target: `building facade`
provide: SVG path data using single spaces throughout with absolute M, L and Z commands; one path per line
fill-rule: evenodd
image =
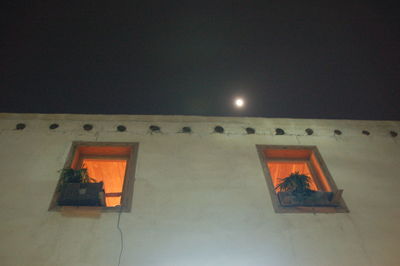
M 89 115 L 0 114 L 0 148 L 1 168 L 0 261 L 0 265 L 119 265 L 159 265 L 163 266 L 222 265 L 400 265 L 400 206 L 399 143 L 400 121 L 366 121 L 177 116 Z M 51 208 L 60 178 L 60 170 L 68 166 L 73 143 L 109 143 L 134 143 L 134 160 L 130 164 L 131 190 L 124 196 L 129 206 L 124 210 L 87 207 L 65 207 Z M 316 147 L 338 189 L 343 189 L 342 197 L 346 206 L 346 211 L 322 211 L 318 209 L 304 212 L 277 212 L 268 185 L 270 175 L 257 147 L 274 146 L 290 147 Z

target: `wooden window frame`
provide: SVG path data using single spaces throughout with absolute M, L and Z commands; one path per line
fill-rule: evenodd
M 77 163 L 79 166 L 79 162 L 74 162 L 74 159 L 82 160 L 83 156 L 76 156 L 76 152 L 80 146 L 109 147 L 126 147 L 130 148 L 130 152 L 128 156 L 112 155 L 92 155 L 87 157 L 94 158 L 122 158 L 127 159 L 127 163 L 126 168 L 120 206 L 114 206 L 110 207 L 104 206 L 100 207 L 92 206 L 67 206 L 70 208 L 80 208 L 99 209 L 104 212 L 131 212 L 132 204 L 136 167 L 138 153 L 139 143 L 135 142 L 97 142 L 77 141 L 73 141 L 65 163 L 63 168 L 68 168 Z M 61 181 L 61 173 L 56 187 L 48 210 L 51 211 L 59 211 L 65 206 L 59 206 L 57 203 L 59 196 L 58 188 Z
M 347 213 L 349 211 L 342 197 L 340 198 L 340 202 L 338 206 L 301 206 L 290 207 L 282 206 L 278 198 L 267 163 L 269 161 L 275 161 L 267 159 L 264 152 L 268 149 L 273 150 L 308 150 L 314 155 L 317 163 L 325 178 L 325 180 L 329 185 L 331 191 L 335 193 L 339 191 L 325 163 L 316 146 L 285 145 L 255 145 L 259 156 L 263 171 L 274 209 L 276 213 Z M 309 160 L 305 160 L 309 163 L 310 171 L 314 174 L 316 171 Z M 287 161 L 306 161 L 302 158 L 291 158 Z M 316 180 L 317 186 L 321 187 L 321 180 Z M 314 179 L 318 179 L 317 174 Z M 278 159 L 277 161 L 282 159 Z

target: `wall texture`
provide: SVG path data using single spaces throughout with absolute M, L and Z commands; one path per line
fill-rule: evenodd
M 399 191 L 400 137 L 391 137 L 390 131 L 400 132 L 400 122 L 378 121 L 314 120 L 249 118 L 162 116 L 140 116 L 0 114 L 0 160 L 1 164 L 0 183 L 2 190 L 0 194 L 0 265 L 117 265 L 121 247 L 120 235 L 117 227 L 118 213 L 75 212 L 48 212 L 48 208 L 59 176 L 58 170 L 64 166 L 72 141 L 112 141 L 139 142 L 139 147 L 132 211 L 121 215 L 120 226 L 123 232 L 123 250 L 120 265 L 229 266 L 242 265 L 400 265 L 400 196 Z M 335 214 L 278 214 L 274 212 L 255 144 L 300 145 L 316 145 L 327 165 L 338 187 L 344 189 L 343 195 L 350 212 Z M 212 133 L 216 124 L 225 127 L 225 134 Z M 161 126 L 161 133 L 149 133 L 149 125 Z M 81 129 L 84 123 L 94 124 L 93 130 L 88 132 Z M 246 135 L 245 127 L 255 127 L 256 135 Z M 282 136 L 273 135 L 276 127 L 284 129 L 286 134 Z M 191 126 L 192 134 L 180 133 L 182 126 Z M 117 132 L 116 127 L 121 124 L 127 127 L 127 132 Z M 26 129 L 15 130 L 16 123 L 26 123 Z M 57 123 L 61 126 L 53 131 L 49 129 L 50 123 Z M 305 135 L 305 128 L 313 128 L 313 136 Z M 340 137 L 332 133 L 339 128 L 343 133 Z M 368 136 L 362 134 L 363 129 L 372 133 Z

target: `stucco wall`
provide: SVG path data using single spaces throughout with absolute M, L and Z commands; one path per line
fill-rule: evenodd
M 63 168 L 72 140 L 139 142 L 139 148 L 132 211 L 121 215 L 120 225 L 123 232 L 124 248 L 120 265 L 200 265 L 230 265 L 400 265 L 400 193 L 400 160 L 399 137 L 390 137 L 389 130 L 400 131 L 400 122 L 366 121 L 312 120 L 246 118 L 158 116 L 29 115 L 24 114 L 0 114 L 0 185 L 2 189 L 0 196 L 0 265 L 117 265 L 120 251 L 120 237 L 117 227 L 118 213 L 82 213 L 74 215 L 47 211 L 59 176 L 58 170 Z M 350 212 L 335 214 L 278 214 L 274 212 L 255 144 L 317 145 L 338 187 L 344 189 L 343 195 Z M 150 134 L 147 127 L 152 124 L 160 125 L 162 133 Z M 223 134 L 211 133 L 215 125 L 221 125 L 227 131 Z M 288 133 L 283 136 L 274 136 L 275 127 L 282 127 Z M 84 123 L 93 123 L 94 129 L 88 133 L 81 128 Z M 192 127 L 193 134 L 178 133 L 184 125 Z M 247 135 L 244 129 L 249 126 L 256 128 L 256 135 Z M 115 127 L 120 124 L 127 126 L 127 132 L 116 132 Z M 23 130 L 15 130 L 15 124 L 24 122 L 28 126 Z M 54 122 L 61 124 L 56 130 L 49 130 L 48 126 Z M 305 135 L 304 128 L 312 128 L 315 133 L 311 136 Z M 334 136 L 333 129 L 339 129 L 344 133 L 340 136 Z M 371 132 L 370 137 L 360 133 L 365 129 Z

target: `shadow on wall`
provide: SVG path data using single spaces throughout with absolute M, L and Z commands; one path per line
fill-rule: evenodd
M 78 217 L 82 218 L 99 219 L 101 216 L 102 211 L 102 207 L 94 207 L 92 206 L 88 207 L 82 206 L 78 207 L 74 206 L 62 206 L 60 210 L 61 215 L 65 217 Z

